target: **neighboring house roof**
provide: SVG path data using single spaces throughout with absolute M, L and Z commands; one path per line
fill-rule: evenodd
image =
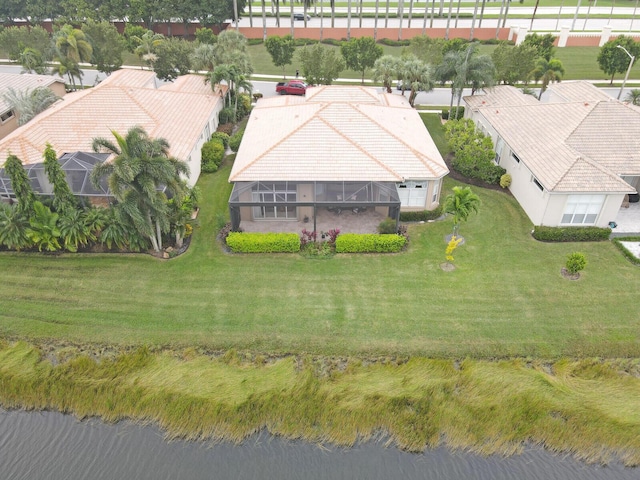
M 466 104 L 472 108 L 484 106 L 484 107 L 508 105 L 510 106 L 523 105 L 529 105 L 540 104 L 535 96 L 529 95 L 523 95 L 522 91 L 514 86 L 504 85 L 483 90 L 484 94 L 478 94 L 465 97 Z
M 513 105 L 501 103 L 499 98 L 509 99 L 500 90 L 514 88 L 499 86 L 490 91 L 484 104 L 477 101 L 482 95 L 464 98 L 468 105 L 471 100 L 477 111 L 484 117 L 531 171 L 536 178 L 549 192 L 635 192 L 620 176 L 640 173 L 640 146 L 637 134 L 640 130 L 640 113 L 608 96 L 602 100 L 543 103 L 539 102 Z M 570 93 L 570 86 L 565 85 L 563 91 L 567 97 L 576 98 L 588 83 L 575 81 L 577 93 Z M 588 98 L 596 98 L 599 94 L 590 94 Z
M 305 97 L 282 96 L 260 100 L 252 112 L 230 176 L 230 181 L 385 181 L 400 182 L 406 179 L 440 178 L 448 173 L 446 165 L 418 114 L 402 96 L 380 93 L 372 88 L 352 86 L 322 86 L 308 89 Z
M 141 126 L 152 138 L 164 138 L 170 143 L 170 154 L 182 160 L 186 160 L 200 136 L 213 111 L 221 99 L 211 91 L 210 85 L 196 93 L 198 80 L 204 85 L 204 77 L 188 74 L 178 85 L 160 84 L 152 71 L 123 69 L 116 71 L 94 88 L 68 94 L 64 99 L 0 141 L 0 166 L 10 153 L 18 156 L 25 165 L 40 162 L 47 142 L 51 144 L 56 152 L 91 151 L 93 138 L 100 137 L 113 139 L 112 130 L 124 135 L 132 126 Z
M 11 108 L 6 102 L 4 98 L 4 93 L 8 91 L 10 87 L 16 91 L 23 91 L 28 89 L 32 90 L 38 87 L 48 87 L 56 82 L 64 85 L 64 81 L 62 79 L 47 75 L 25 74 L 20 74 L 0 73 L 0 115 L 10 110 Z
M 606 101 L 611 100 L 611 96 L 595 87 L 590 82 L 584 81 L 569 81 L 549 84 L 548 92 L 553 93 L 549 101 L 558 102 L 589 102 Z

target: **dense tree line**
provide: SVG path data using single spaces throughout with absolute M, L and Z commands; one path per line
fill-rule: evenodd
M 67 23 L 77 24 L 89 21 L 126 21 L 132 23 L 142 23 L 151 30 L 155 25 L 177 20 L 186 23 L 195 19 L 205 26 L 220 25 L 227 19 L 235 19 L 234 2 L 236 2 L 238 12 L 243 12 L 247 0 L 184 0 L 173 2 L 168 2 L 157 0 L 133 0 L 128 2 L 120 0 L 3 0 L 0 4 L 0 21 L 6 25 L 11 25 L 18 20 L 26 20 L 33 24 L 37 24 L 45 20 Z

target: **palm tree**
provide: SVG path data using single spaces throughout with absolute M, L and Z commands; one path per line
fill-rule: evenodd
M 263 35 L 263 41 L 265 41 L 267 37 L 266 15 L 266 2 L 265 0 L 261 0 L 262 11 L 262 15 Z
M 413 7 L 414 0 L 410 0 L 409 10 L 408 21 L 408 28 L 411 28 L 412 17 Z
M 20 52 L 18 61 L 23 68 L 21 73 L 34 73 L 43 75 L 47 73 L 47 67 L 43 55 L 37 50 L 33 48 L 27 47 Z
M 85 246 L 91 241 L 94 241 L 96 238 L 87 222 L 86 214 L 81 209 L 66 209 L 59 218 L 59 228 L 65 249 L 70 252 L 77 252 L 78 248 Z
M 105 138 L 94 138 L 93 143 L 93 151 L 106 151 L 115 155 L 114 160 L 96 166 L 91 175 L 92 182 L 97 186 L 103 176 L 107 176 L 110 191 L 121 206 L 125 218 L 133 225 L 135 230 L 150 241 L 154 250 L 158 253 L 162 248 L 162 234 L 169 231 L 170 225 L 166 191 L 174 198 L 181 198 L 184 192 L 184 184 L 180 176 L 188 173 L 188 165 L 168 155 L 169 144 L 163 139 L 151 139 L 141 127 L 132 127 L 124 137 L 112 130 L 117 143 Z
M 61 233 L 58 224 L 59 215 L 53 212 L 46 206 L 37 200 L 33 205 L 34 209 L 34 213 L 29 220 L 29 228 L 26 229 L 26 234 L 33 245 L 37 246 L 39 251 L 44 250 L 50 252 L 54 252 L 61 249 L 60 241 Z
M 34 213 L 33 206 L 36 201 L 35 195 L 26 171 L 23 166 L 21 160 L 13 154 L 9 154 L 3 166 L 5 174 L 10 178 L 12 190 L 17 201 L 17 210 L 21 213 L 28 219 Z
M 375 0 L 375 8 L 374 27 L 374 40 L 377 40 L 378 19 L 379 17 L 379 0 Z
M 409 84 L 411 89 L 409 97 L 409 102 L 412 107 L 414 106 L 415 99 L 420 91 L 428 92 L 433 90 L 434 84 L 431 75 L 431 71 L 429 65 L 418 59 L 418 58 L 414 56 L 404 61 L 402 65 L 403 77 L 402 81 L 404 85 Z
M 397 57 L 393 55 L 384 55 L 376 60 L 372 72 L 372 76 L 374 81 L 382 80 L 384 88 L 386 89 L 387 93 L 392 93 L 392 86 L 394 79 L 398 77 L 400 69 L 401 60 Z
M 60 99 L 53 91 L 46 87 L 37 87 L 33 89 L 27 89 L 20 91 L 15 90 L 9 87 L 3 96 L 6 103 L 17 115 L 17 119 L 18 125 L 24 125 L 35 116 L 45 110 L 54 103 Z
M 627 94 L 625 98 L 626 101 L 634 105 L 640 106 L 640 89 L 631 89 Z
M 454 186 L 452 194 L 448 195 L 445 199 L 443 208 L 444 212 L 453 215 L 453 236 L 458 237 L 459 225 L 461 221 L 466 221 L 471 213 L 477 213 L 480 205 L 480 199 L 477 195 L 473 193 L 470 187 Z
M 537 62 L 536 67 L 531 74 L 536 82 L 542 81 L 540 92 L 537 99 L 540 99 L 542 94 L 546 91 L 548 84 L 555 81 L 560 82 L 565 72 L 561 61 L 555 58 L 548 60 L 541 58 Z
M 479 55 L 477 52 L 477 45 L 473 42 L 465 50 L 457 51 L 451 51 L 446 53 L 441 64 L 435 69 L 434 76 L 437 81 L 443 84 L 447 82 L 451 82 L 452 94 L 450 109 L 453 109 L 453 98 L 457 98 L 456 118 L 457 118 L 464 88 L 472 87 L 472 95 L 477 89 L 495 86 L 495 68 L 492 60 L 489 55 Z
M 470 33 L 469 41 L 472 41 L 477 17 L 478 5 L 479 0 L 475 0 L 474 9 L 471 26 Z
M 385 29 L 388 28 L 389 13 L 390 5 L 390 0 L 386 0 L 386 4 L 385 21 Z
M 347 0 L 347 34 L 346 41 L 350 40 L 351 36 L 351 0 Z
M 533 26 L 535 18 L 536 13 L 539 5 L 539 1 L 541 0 L 536 0 L 536 2 L 533 11 L 530 26 L 529 30 L 533 30 Z
M 0 201 L 0 246 L 4 246 L 10 249 L 20 250 L 28 247 L 31 243 L 26 233 L 29 224 L 27 219 L 23 213 L 19 210 L 15 204 L 11 205 Z
M 53 206 L 56 211 L 61 213 L 67 210 L 76 210 L 77 204 L 76 199 L 68 185 L 66 176 L 59 162 L 55 151 L 51 145 L 47 142 L 44 153 L 44 169 L 48 179 L 53 188 Z
M 78 77 L 82 86 L 81 75 L 75 75 L 75 68 L 79 71 L 79 64 L 82 62 L 90 62 L 93 51 L 92 47 L 85 35 L 80 29 L 75 29 L 70 25 L 65 25 L 54 35 L 55 41 L 56 57 L 58 61 L 65 64 L 67 68 L 67 73 L 70 77 L 72 85 L 75 89 L 75 83 L 72 79 L 76 76 Z
M 166 39 L 162 34 L 156 33 L 148 29 L 142 36 L 132 36 L 132 40 L 138 45 L 133 52 L 138 55 L 140 59 L 144 61 L 150 69 L 152 64 L 156 58 L 155 52 L 156 48 Z
M 210 72 L 214 69 L 217 62 L 216 57 L 216 46 L 211 44 L 202 43 L 195 48 L 191 57 L 193 66 L 195 70 L 206 70 Z

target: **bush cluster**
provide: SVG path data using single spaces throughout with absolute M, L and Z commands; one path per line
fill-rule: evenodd
M 244 130 L 240 130 L 231 136 L 229 142 L 229 147 L 233 152 L 237 152 L 241 143 L 244 132 Z
M 339 40 L 335 39 L 327 38 L 328 39 L 324 39 L 320 42 L 323 44 L 340 47 L 345 40 L 346 42 L 346 39 Z
M 251 46 L 263 44 L 263 39 L 261 38 L 247 38 L 247 44 Z
M 611 228 L 589 227 L 559 227 L 535 226 L 532 235 L 537 240 L 547 242 L 575 242 L 598 241 L 603 241 L 608 240 L 611 233 Z
M 224 132 L 220 131 L 215 131 L 211 136 L 210 140 L 218 140 L 222 142 L 225 148 L 228 148 L 229 145 L 230 135 Z
M 234 123 L 236 120 L 236 115 L 235 110 L 231 107 L 224 107 L 219 113 L 219 123 L 221 124 Z
M 221 139 L 215 138 L 203 144 L 201 151 L 201 171 L 207 173 L 212 173 L 217 171 L 224 158 L 225 152 L 224 142 Z
M 308 45 L 312 45 L 318 42 L 315 40 L 307 38 L 297 38 L 293 40 L 296 47 L 302 47 Z
M 226 239 L 227 246 L 235 253 L 292 253 L 300 251 L 300 237 L 294 233 L 258 233 L 230 232 Z
M 396 222 L 393 218 L 387 217 L 378 225 L 377 230 L 379 234 L 392 234 L 397 233 Z
M 398 47 L 399 46 L 407 46 L 411 45 L 411 41 L 409 40 L 396 40 L 388 39 L 384 38 L 379 40 L 378 43 L 382 44 L 382 45 Z
M 336 253 L 392 253 L 401 251 L 406 244 L 406 237 L 396 234 L 340 234 L 336 240 Z
M 464 106 L 459 106 L 461 107 L 453 107 L 451 110 L 447 109 L 443 109 L 441 115 L 441 116 L 443 120 L 448 120 L 449 118 L 456 119 L 456 112 L 458 112 L 457 119 L 462 119 L 464 116 Z
M 433 210 L 411 211 L 404 212 L 400 212 L 400 221 L 405 222 L 413 222 L 426 221 L 433 220 L 439 218 L 442 214 L 443 210 L 441 204 Z

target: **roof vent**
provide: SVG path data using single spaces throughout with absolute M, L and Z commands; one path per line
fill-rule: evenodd
M 499 114 L 499 110 L 496 110 L 496 114 Z
M 590 103 L 586 102 L 585 101 L 584 106 L 589 106 L 589 104 Z

